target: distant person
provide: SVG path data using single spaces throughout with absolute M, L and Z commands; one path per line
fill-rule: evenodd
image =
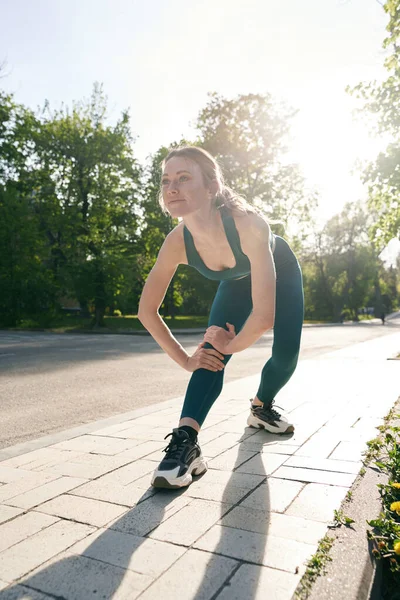
M 153 475 L 152 485 L 156 487 L 179 488 L 190 484 L 194 476 L 207 470 L 197 439 L 198 433 L 210 409 L 222 390 L 225 366 L 233 354 L 248 348 L 274 326 L 273 354 L 262 370 L 259 388 L 252 400 L 247 424 L 251 427 L 260 427 L 274 433 L 288 433 L 294 430 L 293 425 L 274 408 L 275 396 L 291 377 L 297 365 L 303 319 L 303 291 L 301 270 L 294 254 L 284 239 L 272 234 L 266 219 L 241 197 L 225 185 L 219 166 L 210 154 L 198 147 L 184 147 L 171 151 L 163 162 L 160 205 L 171 217 L 183 219 L 166 237 L 142 293 L 139 309 L 139 319 L 164 351 L 184 369 L 193 373 L 188 386 L 178 426 L 166 438 L 171 437 L 163 459 Z M 191 357 L 171 334 L 158 312 L 170 282 L 179 264 L 191 265 L 207 278 L 220 281 L 210 312 L 208 326 L 203 339 Z
M 382 320 L 382 325 L 385 325 L 385 313 L 383 309 L 380 316 L 381 322 Z

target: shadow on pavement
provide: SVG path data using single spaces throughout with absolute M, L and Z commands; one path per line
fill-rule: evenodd
M 145 561 L 148 568 L 135 567 L 135 554 L 146 540 L 149 533 L 156 531 L 168 511 L 173 515 L 183 507 L 185 497 L 207 499 L 207 493 L 196 494 L 196 483 L 207 482 L 207 473 L 192 483 L 192 488 L 180 490 L 162 490 L 149 497 L 146 490 L 137 505 L 98 533 L 94 533 L 80 542 L 75 554 L 53 561 L 43 568 L 38 567 L 33 574 L 25 576 L 17 583 L 0 592 L 0 600 L 45 600 L 43 594 L 62 600 L 85 600 L 92 598 L 107 600 L 115 597 L 134 599 L 149 587 L 149 591 L 145 593 L 146 600 L 152 598 L 151 560 Z M 270 495 L 267 477 L 262 459 L 262 447 L 277 440 L 288 439 L 292 436 L 274 436 L 265 432 L 265 441 L 257 442 L 259 449 L 252 457 L 242 444 L 251 440 L 252 436 L 247 434 L 241 437 L 237 446 L 237 455 L 231 475 L 224 489 L 221 501 L 221 524 L 213 523 L 209 530 L 217 528 L 219 536 L 217 543 L 210 542 L 210 548 L 201 550 L 209 553 L 209 559 L 205 569 L 199 569 L 200 581 L 196 579 L 196 573 L 182 573 L 180 598 L 189 600 L 209 600 L 218 596 L 218 600 L 229 600 L 236 598 L 250 600 L 255 598 L 258 586 L 259 570 L 257 566 L 262 564 L 269 527 Z M 256 474 L 261 481 L 239 488 L 236 469 L 241 468 L 241 473 L 246 473 L 245 465 L 251 461 L 248 475 Z M 169 561 L 174 564 L 189 549 L 177 543 L 172 545 L 178 554 Z M 241 568 L 244 572 L 232 590 L 230 581 Z M 154 598 L 160 596 L 154 583 Z M 214 577 L 221 581 L 216 588 Z M 157 554 L 152 559 L 157 564 Z M 183 505 L 174 507 L 181 500 Z M 248 502 L 254 491 L 256 495 Z

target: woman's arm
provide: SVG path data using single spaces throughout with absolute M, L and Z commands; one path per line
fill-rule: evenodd
M 226 355 L 242 351 L 252 345 L 264 333 L 273 327 L 275 314 L 276 277 L 274 263 L 270 247 L 270 227 L 262 218 L 255 214 L 249 214 L 244 217 L 239 217 L 235 219 L 243 251 L 249 258 L 251 266 L 251 290 L 253 309 L 241 331 L 228 342 L 228 335 L 224 336 L 225 346 L 216 348 Z M 213 343 L 211 339 L 207 339 L 207 332 L 204 340 Z M 216 328 L 211 328 L 214 334 L 218 333 Z
M 186 262 L 186 257 L 182 232 L 182 228 L 178 225 L 166 238 L 157 258 L 156 262 L 148 277 L 143 289 L 139 305 L 138 318 L 163 350 L 176 362 L 182 367 L 190 372 L 202 368 L 216 372 L 224 368 L 224 356 L 215 349 L 203 348 L 204 342 L 200 343 L 192 356 L 188 355 L 184 349 L 175 338 L 158 313 L 159 308 L 164 298 L 169 285 L 178 265 Z
M 159 252 L 156 262 L 147 279 L 143 289 L 139 305 L 138 318 L 162 349 L 176 362 L 182 367 L 186 368 L 189 356 L 184 349 L 175 338 L 160 316 L 158 311 L 162 303 L 169 285 L 176 270 L 182 260 L 177 228 L 174 229 L 166 238 Z

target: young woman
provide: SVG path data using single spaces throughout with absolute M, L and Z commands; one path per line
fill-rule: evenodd
M 255 209 L 225 185 L 218 163 L 208 152 L 196 147 L 185 147 L 171 151 L 163 162 L 160 204 L 173 218 L 181 218 L 180 222 L 167 236 L 142 292 L 138 316 L 142 323 L 164 351 L 183 368 L 193 373 L 188 386 L 178 427 L 173 430 L 163 459 L 153 475 L 152 485 L 156 487 L 179 488 L 190 484 L 193 476 L 207 470 L 197 439 L 197 435 L 210 409 L 222 390 L 224 369 L 232 355 L 247 348 L 273 327 L 274 339 L 271 357 L 262 370 L 259 388 L 252 401 L 247 424 L 251 427 L 260 427 L 275 433 L 287 433 L 294 430 L 294 426 L 273 407 L 275 396 L 293 374 L 298 358 L 303 318 L 303 291 L 301 270 L 294 254 L 284 239 L 271 233 L 268 223 Z M 170 282 L 179 264 L 190 264 L 206 277 L 220 282 L 210 313 L 208 327 L 203 339 L 192 356 L 188 355 L 171 333 L 158 312 Z

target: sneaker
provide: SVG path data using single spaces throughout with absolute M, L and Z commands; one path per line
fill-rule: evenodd
M 250 427 L 263 428 L 272 433 L 292 433 L 294 430 L 294 426 L 289 422 L 287 418 L 283 416 L 273 408 L 274 401 L 268 406 L 255 406 L 251 404 L 251 411 L 246 424 Z
M 169 444 L 164 450 L 166 454 L 153 475 L 151 486 L 158 488 L 169 488 L 175 489 L 187 486 L 192 482 L 192 475 L 199 475 L 203 473 L 207 470 L 207 464 L 202 455 L 200 447 L 197 442 L 193 442 L 186 431 L 176 428 L 169 434 L 164 439 L 171 437 Z

